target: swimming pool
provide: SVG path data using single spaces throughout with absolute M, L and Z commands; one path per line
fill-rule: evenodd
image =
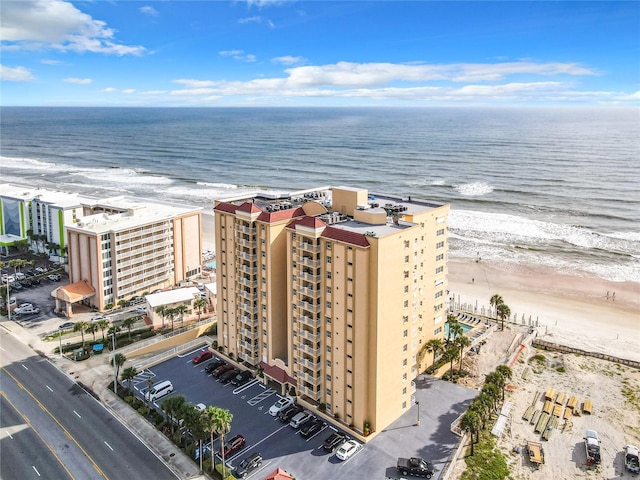
M 210 267 L 208 268 L 216 269 L 216 261 L 213 261 L 205 263 L 205 266 Z
M 472 326 L 461 322 L 458 322 L 459 324 L 462 328 L 465 335 L 471 330 L 475 327 Z M 445 338 L 449 336 L 449 322 L 445 322 Z

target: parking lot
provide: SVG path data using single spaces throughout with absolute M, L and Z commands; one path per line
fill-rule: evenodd
M 299 432 L 268 413 L 270 407 L 281 397 L 255 379 L 240 387 L 221 383 L 203 370 L 208 362 L 193 366 L 191 360 L 198 350 L 173 358 L 140 373 L 133 384 L 142 399 L 147 387 L 147 378 L 152 377 L 155 383 L 169 379 L 175 388 L 171 394 L 155 401 L 154 405 L 159 409 L 162 401 L 172 395 L 182 395 L 193 405 L 201 403 L 227 409 L 234 415 L 228 439 L 237 434 L 244 436 L 246 443 L 245 447 L 227 459 L 229 467 L 234 467 L 244 458 L 257 451 L 265 459 L 261 467 L 251 472 L 246 478 L 262 478 L 277 467 L 283 468 L 298 478 L 323 480 L 330 478 L 380 478 L 397 476 L 395 466 L 398 457 L 420 456 L 433 464 L 435 472 L 434 478 L 438 478 L 447 459 L 455 447 L 458 439 L 450 430 L 451 423 L 460 415 L 477 392 L 457 385 L 427 377 L 419 377 L 416 382 L 416 397 L 418 403 L 346 461 L 340 461 L 334 454 L 325 452 L 322 446 L 324 440 L 337 429 L 330 424 L 308 439 L 303 438 Z M 216 440 L 214 450 L 218 450 L 220 442 Z M 418 424 L 418 408 L 420 408 L 420 423 Z

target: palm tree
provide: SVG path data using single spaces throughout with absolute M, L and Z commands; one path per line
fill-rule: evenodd
M 459 349 L 460 362 L 459 367 L 459 371 L 463 370 L 462 369 L 462 365 L 463 355 L 464 350 L 471 345 L 471 342 L 467 336 L 463 335 L 460 336 L 456 338 L 455 337 L 454 343 Z
M 198 450 L 200 465 L 200 470 L 202 470 L 203 459 L 204 455 L 202 449 L 202 442 L 209 434 L 212 427 L 208 415 L 204 412 L 198 411 L 193 404 L 185 403 L 179 413 L 180 417 L 184 422 L 184 426 L 190 433 L 192 438 L 198 446 L 199 450 Z M 213 444 L 211 444 L 212 464 L 215 460 L 213 449 Z
M 471 402 L 468 408 L 468 411 L 472 411 L 477 414 L 481 421 L 482 426 L 483 430 L 487 421 L 492 410 L 492 402 L 486 394 L 481 393 Z
M 495 310 L 496 308 L 496 319 L 497 317 L 497 306 L 503 303 L 503 301 L 502 297 L 498 294 L 494 294 L 490 299 L 490 305 L 494 307 Z
M 437 338 L 432 338 L 425 343 L 424 350 L 433 354 L 432 368 L 435 367 L 436 357 L 443 349 L 443 343 L 441 339 Z
M 129 391 L 133 394 L 132 384 L 132 380 L 137 376 L 138 372 L 136 368 L 134 367 L 128 367 L 122 370 L 121 377 L 122 380 L 127 382 Z
M 84 334 L 89 324 L 88 322 L 84 321 L 79 321 L 74 324 L 73 332 L 79 332 L 81 333 L 82 341 L 82 347 L 84 351 L 85 343 Z
M 124 308 L 124 307 L 126 304 L 127 303 L 126 300 L 122 299 L 118 301 L 117 304 L 119 308 Z
M 197 309 L 198 313 L 198 322 L 200 321 L 201 317 L 202 310 L 206 304 L 205 300 L 201 298 L 197 298 L 193 303 L 193 307 Z
M 120 369 L 124 364 L 127 360 L 125 355 L 121 353 L 115 353 L 113 356 L 111 364 L 113 366 L 115 361 L 116 373 L 115 375 L 117 379 L 117 377 Z
M 208 407 L 206 411 L 211 419 L 212 429 L 212 458 L 213 456 L 213 432 L 217 433 L 220 437 L 222 458 L 222 479 L 226 478 L 225 471 L 225 454 L 224 450 L 225 436 L 230 430 L 233 416 L 228 410 L 215 407 Z M 212 459 L 212 473 L 214 470 L 214 462 Z
M 446 347 L 442 355 L 445 360 L 446 361 L 450 362 L 450 368 L 449 373 L 450 379 L 453 379 L 453 364 L 458 358 L 459 352 L 457 346 L 451 343 L 448 347 Z
M 170 423 L 171 429 L 171 433 L 173 436 L 175 429 L 175 424 L 179 422 L 178 417 L 178 412 L 180 412 L 186 402 L 186 398 L 182 395 L 174 395 L 176 396 L 171 396 L 164 400 L 161 404 L 161 408 L 165 413 Z
M 96 322 L 96 326 L 102 331 L 102 337 L 103 343 L 105 340 L 105 330 L 110 327 L 110 323 L 107 319 L 103 319 Z
M 165 315 L 169 316 L 169 317 L 171 321 L 171 331 L 175 330 L 174 329 L 174 319 L 178 312 L 177 312 L 175 308 L 167 308 L 165 311 Z
M 486 383 L 482 388 L 481 392 L 486 394 L 491 402 L 492 411 L 495 410 L 498 401 L 500 397 L 500 390 L 495 384 L 491 383 Z
M 174 309 L 176 313 L 176 315 L 180 315 L 181 319 L 181 324 L 185 323 L 183 318 L 185 313 L 187 313 L 189 309 L 185 304 L 178 304 Z M 172 331 L 173 329 L 173 324 L 172 326 Z
M 148 377 L 146 381 L 147 388 L 147 392 L 151 392 L 150 391 L 154 383 L 154 379 L 152 377 Z M 147 402 L 147 406 L 150 412 L 151 406 L 151 396 L 149 395 Z
M 461 419 L 460 423 L 460 427 L 471 433 L 471 456 L 475 455 L 474 454 L 474 433 L 479 437 L 479 433 L 480 427 L 481 422 L 479 416 L 473 411 L 468 410 Z
M 93 335 L 93 340 L 95 343 L 95 333 L 97 332 L 98 328 L 97 324 L 93 323 L 89 323 L 86 328 L 85 331 Z
M 512 378 L 513 374 L 511 368 L 506 365 L 498 365 L 500 366 L 496 367 L 496 372 L 501 374 L 505 380 L 509 380 Z
M 504 320 L 509 317 L 510 317 L 511 313 L 510 309 L 506 304 L 502 303 L 498 305 L 496 309 L 498 317 L 501 319 L 501 330 L 504 330 Z
M 123 319 L 122 326 L 128 329 L 128 338 L 130 342 L 131 340 L 131 330 L 137 319 L 133 317 L 129 317 L 124 320 Z
M 156 307 L 155 312 L 156 313 L 162 317 L 162 327 L 164 330 L 165 324 L 165 317 L 167 314 L 168 309 L 169 308 L 164 305 L 159 305 L 161 306 Z

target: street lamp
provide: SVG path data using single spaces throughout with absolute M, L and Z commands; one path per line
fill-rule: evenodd
M 7 276 L 6 283 L 6 304 L 7 308 L 8 320 L 11 321 L 11 305 L 10 286 L 10 282 L 8 277 Z
M 114 394 L 118 395 L 117 390 L 117 376 L 115 352 L 116 347 L 115 346 L 115 329 L 112 333 L 113 348 L 112 351 L 112 358 L 114 369 L 114 386 L 113 384 L 114 390 Z
M 420 405 L 418 401 L 416 401 L 415 404 L 416 405 L 418 410 L 417 411 L 417 421 L 415 425 L 415 426 L 419 426 L 420 424 L 420 410 L 419 405 Z

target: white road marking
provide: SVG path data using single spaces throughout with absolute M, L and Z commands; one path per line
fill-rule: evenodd
M 27 367 L 23 364 L 20 365 L 26 370 L 29 370 L 28 367 Z M 35 467 L 34 468 L 35 470 Z
M 32 467 L 38 476 L 40 477 L 41 475 L 35 466 L 32 466 Z
M 111 450 L 114 451 L 114 449 L 105 441 L 104 440 L 105 445 Z
M 45 385 L 48 390 L 52 392 L 54 391 L 47 385 Z
M 79 417 L 77 418 L 82 418 L 80 414 L 74 410 L 73 409 L 73 413 Z

